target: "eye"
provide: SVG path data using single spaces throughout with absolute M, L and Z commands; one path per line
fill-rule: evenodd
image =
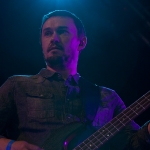
M 61 29 L 56 32 L 60 35 L 61 34 L 68 34 L 69 32 L 69 31 L 65 29 Z
M 44 36 L 51 36 L 52 35 L 52 31 L 48 31 L 50 30 L 44 32 Z

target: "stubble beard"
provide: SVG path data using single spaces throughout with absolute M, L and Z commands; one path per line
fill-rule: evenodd
M 69 61 L 69 57 L 67 56 L 52 56 L 47 58 L 46 57 L 45 61 L 48 67 L 49 66 L 51 68 L 58 68 L 62 69 L 66 68 L 66 67 L 69 62 L 67 61 Z

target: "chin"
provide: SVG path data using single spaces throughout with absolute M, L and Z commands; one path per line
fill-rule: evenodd
M 49 56 L 46 60 L 45 58 L 46 63 L 52 65 L 63 64 L 64 60 L 63 56 L 58 55 L 60 56 L 56 55 L 52 55 L 54 56 Z

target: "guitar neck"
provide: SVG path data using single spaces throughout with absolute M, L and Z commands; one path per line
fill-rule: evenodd
M 73 149 L 74 150 L 89 149 L 95 150 L 99 148 L 118 132 L 132 120 L 142 113 L 144 111 L 150 107 L 150 91 L 148 91 L 148 92 L 136 101 L 126 109 L 120 113 L 120 114 L 115 117 L 108 123 L 104 126 L 98 130 L 88 138 L 85 140 L 83 142 Z

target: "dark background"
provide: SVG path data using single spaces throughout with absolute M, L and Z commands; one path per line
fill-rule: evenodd
M 41 68 L 45 67 L 45 65 L 39 42 L 39 32 L 42 16 L 47 13 L 56 9 L 66 9 L 76 14 L 83 22 L 86 29 L 88 40 L 87 46 L 80 56 L 78 68 L 80 75 L 94 83 L 116 90 L 116 91 L 124 101 L 127 106 L 131 104 L 144 94 L 150 89 L 150 0 L 1 0 L 0 3 L 0 86 L 4 83 L 9 76 L 19 74 L 35 74 L 39 72 Z M 150 109 L 149 109 L 135 119 L 141 126 L 143 124 L 150 119 Z

